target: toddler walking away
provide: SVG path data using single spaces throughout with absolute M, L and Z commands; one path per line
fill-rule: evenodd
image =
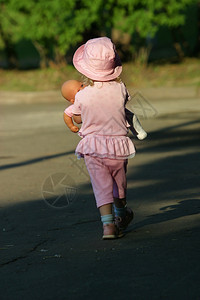
M 83 88 L 87 86 L 85 85 L 81 82 L 76 80 L 69 80 L 65 82 L 64 82 L 61 88 L 61 93 L 63 97 L 71 103 L 71 105 L 67 107 L 64 111 L 63 117 L 65 123 L 71 131 L 75 133 L 79 131 L 79 129 L 73 122 L 73 115 L 72 111 L 76 93 L 83 89 Z M 147 134 L 141 125 L 137 117 L 134 113 L 127 109 L 125 109 L 125 114 L 127 122 L 127 128 L 140 140 L 144 140 L 142 139 L 146 138 Z
M 127 135 L 127 130 L 125 114 L 125 105 L 128 99 L 128 92 L 125 86 L 119 77 L 122 71 L 122 67 L 120 59 L 111 40 L 106 37 L 102 37 L 89 40 L 83 45 L 76 50 L 73 59 L 73 63 L 76 69 L 88 78 L 89 85 L 78 92 L 75 96 L 75 101 L 72 108 L 73 118 L 76 123 L 82 123 L 79 134 L 82 138 L 76 148 L 76 153 L 79 157 L 83 157 L 90 176 L 98 210 L 99 209 L 103 226 L 103 239 L 111 239 L 120 237 L 124 235 L 124 231 L 133 219 L 133 211 L 127 207 L 126 200 L 126 190 L 127 186 L 126 175 L 126 171 L 128 158 L 134 157 L 135 153 L 135 148 L 131 140 Z M 113 214 L 113 202 L 114 204 L 114 217 Z

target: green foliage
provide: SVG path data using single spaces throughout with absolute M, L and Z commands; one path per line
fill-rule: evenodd
M 95 29 L 95 35 L 99 35 L 107 33 L 113 28 L 117 29 L 121 32 L 129 33 L 131 36 L 136 35 L 141 38 L 145 38 L 149 36 L 153 37 L 158 30 L 160 26 L 166 26 L 171 28 L 175 28 L 185 23 L 185 10 L 187 6 L 197 2 L 197 0 L 180 0 L 178 1 L 170 0 L 97 0 L 93 1 L 89 0 L 20 0 L 0 0 L 0 48 L 5 48 L 23 39 L 31 40 L 39 52 L 43 60 L 51 58 L 51 51 L 54 50 L 54 57 L 57 55 L 58 60 L 64 56 L 68 50 L 84 40 L 84 37 L 91 33 L 91 36 Z
M 112 22 L 114 27 L 129 33 L 132 34 L 137 33 L 140 37 L 145 37 L 148 35 L 153 37 L 157 31 L 160 26 L 175 27 L 179 26 L 184 24 L 185 20 L 185 10 L 187 6 L 193 3 L 198 2 L 193 0 L 181 0 L 177 1 L 171 0 L 140 0 L 142 1 L 134 0 L 131 1 L 127 0 L 118 0 L 114 8 L 114 12 Z

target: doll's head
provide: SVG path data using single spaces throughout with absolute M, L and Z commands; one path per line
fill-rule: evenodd
M 61 93 L 64 98 L 73 104 L 74 102 L 76 93 L 85 87 L 85 86 L 82 82 L 75 80 L 69 80 L 65 82 L 64 82 L 61 88 Z

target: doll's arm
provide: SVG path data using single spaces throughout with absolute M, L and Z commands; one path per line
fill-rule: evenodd
M 78 124 L 81 124 L 82 122 L 81 115 L 79 114 L 74 114 L 73 117 L 74 121 Z
M 71 117 L 70 117 L 64 112 L 63 116 L 65 124 L 66 124 L 71 131 L 75 133 L 79 131 L 79 128 L 76 126 L 74 124 Z
M 133 135 L 137 136 L 138 139 L 141 140 L 145 139 L 147 137 L 147 133 L 146 133 L 137 117 L 134 113 L 125 108 L 125 111 L 126 119 L 128 122 L 130 126 L 129 128 L 133 134 Z

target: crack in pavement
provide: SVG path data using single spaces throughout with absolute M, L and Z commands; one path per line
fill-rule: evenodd
M 17 261 L 21 259 L 27 258 L 29 256 L 27 255 L 35 251 L 36 249 L 37 251 L 37 248 L 47 242 L 49 240 L 45 240 L 37 244 L 31 249 L 28 251 L 27 252 L 25 255 L 16 257 L 11 260 L 8 261 L 1 264 L 0 263 L 0 267 L 2 267 L 9 264 Z
M 48 232 L 55 231 L 63 230 L 68 229 L 74 226 L 83 224 L 88 223 L 98 222 L 100 220 L 96 219 L 91 219 L 93 220 L 81 220 L 74 223 L 70 224 L 66 226 L 61 227 L 57 227 L 50 229 L 47 230 Z

